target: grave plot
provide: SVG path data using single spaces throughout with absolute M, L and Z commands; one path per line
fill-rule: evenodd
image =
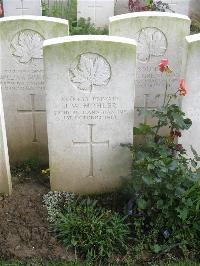
M 42 163 L 48 163 L 48 152 L 47 141 L 45 97 L 44 80 L 43 53 L 42 46 L 44 39 L 68 35 L 68 21 L 55 18 L 50 18 L 30 16 L 21 16 L 19 17 L 14 17 L 2 18 L 0 22 L 0 49 L 4 52 L 0 54 L 0 67 L 3 101 L 5 112 L 5 118 L 7 133 L 10 161 L 14 163 L 31 159 L 35 159 Z
M 85 194 L 113 190 L 120 186 L 123 178 L 129 174 L 129 169 L 131 162 L 130 150 L 120 146 L 124 143 L 132 143 L 133 139 L 134 90 L 135 64 L 135 59 L 136 45 L 134 41 L 122 38 L 101 36 L 76 36 L 68 38 L 60 38 L 49 40 L 44 43 L 44 50 L 47 97 L 48 135 L 51 176 L 51 184 L 52 190 L 68 191 Z
M 190 32 L 190 20 L 187 16 L 162 12 L 140 12 L 122 15 L 121 15 L 110 18 L 110 35 L 128 37 L 136 40 L 138 44 L 137 51 L 136 89 L 136 95 L 135 108 L 138 109 L 145 110 L 157 107 L 163 102 L 165 87 L 165 81 L 162 74 L 159 70 L 159 64 L 162 58 L 167 58 L 171 67 L 173 68 L 173 75 L 168 76 L 168 86 L 170 86 L 171 93 L 177 91 L 179 80 L 181 77 L 182 60 L 185 50 L 185 43 L 184 39 Z M 138 116 L 136 111 L 135 118 L 136 124 L 143 122 L 153 123 L 145 116 Z

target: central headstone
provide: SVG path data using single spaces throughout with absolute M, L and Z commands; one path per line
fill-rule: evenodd
M 185 50 L 185 43 L 184 39 L 190 32 L 190 20 L 187 16 L 163 12 L 137 12 L 135 13 L 121 15 L 110 18 L 110 35 L 128 37 L 136 40 L 138 44 L 137 51 L 136 91 L 136 97 L 135 108 L 140 109 L 146 109 L 155 108 L 162 105 L 163 101 L 166 84 L 166 77 L 159 70 L 159 64 L 162 58 L 168 58 L 170 66 L 173 70 L 172 74 L 168 76 L 168 88 L 169 94 L 177 91 L 181 74 L 182 62 L 182 57 Z M 136 124 L 144 122 L 152 123 L 144 116 L 138 116 L 136 111 Z
M 0 88 L 0 195 L 1 193 L 6 194 L 10 194 L 12 189 L 11 180 L 10 168 L 9 161 L 8 151 L 6 134 L 5 125 L 4 115 L 2 99 L 1 90 L 1 86 Z
M 42 7 L 41 0 L 3 0 L 4 14 L 5 17 L 10 16 L 29 15 L 41 16 L 42 14 Z
M 3 100 L 5 111 L 5 118 L 7 133 L 10 161 L 13 163 L 31 159 L 35 159 L 42 163 L 48 163 L 48 155 L 46 121 L 46 114 L 44 80 L 43 55 L 42 47 L 44 39 L 68 35 L 68 22 L 65 20 L 53 18 L 27 16 L 19 17 L 11 17 L 1 19 L 0 24 L 0 69 L 2 89 Z
M 91 23 L 93 23 L 98 27 L 104 27 L 108 25 L 109 23 L 109 17 L 114 15 L 114 0 L 77 0 L 77 19 L 79 19 L 82 17 L 86 19 L 90 18 L 91 19 Z
M 68 38 L 59 38 L 45 41 L 44 48 L 45 69 L 46 73 L 48 134 L 51 180 L 51 186 L 53 190 L 62 190 L 85 194 L 114 190 L 121 185 L 123 177 L 128 177 L 131 164 L 131 155 L 129 149 L 121 146 L 124 143 L 132 143 L 133 139 L 134 90 L 135 64 L 136 45 L 134 41 L 123 38 L 100 36 L 76 36 Z

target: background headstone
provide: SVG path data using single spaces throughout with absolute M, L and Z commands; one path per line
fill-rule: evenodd
M 200 92 L 199 88 L 200 80 L 200 70 L 199 66 L 200 58 L 200 34 L 190 36 L 186 37 L 187 43 L 187 56 L 185 78 L 187 91 L 187 95 L 182 99 L 182 109 L 186 116 L 192 120 L 192 124 L 191 128 L 187 131 L 183 131 L 182 136 L 180 140 L 183 145 L 187 150 L 190 156 L 191 154 L 190 145 L 192 145 L 195 150 L 200 154 L 200 104 L 199 106 L 200 100 Z
M 200 29 L 200 0 L 191 0 L 190 2 L 189 13 L 190 19 L 191 17 L 192 22 L 199 26 Z
M 9 152 L 10 162 L 13 163 L 31 159 L 36 159 L 43 163 L 48 163 L 48 149 L 47 140 L 45 104 L 44 74 L 43 65 L 43 52 L 42 47 L 44 39 L 68 35 L 68 21 L 60 19 L 29 16 L 22 16 L 20 17 L 1 18 L 0 23 L 0 64 L 2 91 L 5 115 Z
M 41 0 L 3 0 L 4 14 L 5 17 L 10 16 L 31 15 L 40 16 L 42 15 L 42 11 Z
M 12 189 L 11 178 L 10 169 L 8 152 L 7 143 L 6 133 L 5 126 L 4 116 L 3 105 L 2 101 L 1 88 L 0 89 L 0 193 L 10 194 Z
M 116 0 L 115 3 L 115 7 L 114 14 L 117 15 L 128 13 L 129 13 L 128 2 L 127 0 Z
M 86 19 L 89 17 L 91 18 L 91 23 L 94 23 L 96 27 L 104 27 L 108 25 L 109 23 L 109 17 L 113 16 L 114 14 L 114 0 L 77 0 L 77 19 L 79 19 L 82 17 Z
M 163 103 L 163 99 L 166 83 L 165 78 L 159 70 L 158 66 L 162 58 L 168 58 L 170 66 L 173 68 L 173 74 L 168 77 L 168 86 L 170 86 L 169 92 L 175 92 L 178 88 L 178 80 L 179 82 L 182 63 L 182 56 L 185 49 L 185 43 L 184 39 L 190 32 L 190 19 L 186 16 L 171 13 L 161 12 L 138 12 L 129 14 L 121 15 L 110 18 L 110 35 L 128 37 L 134 39 L 138 42 L 137 51 L 136 95 L 135 109 L 145 109 L 145 110 L 159 106 Z M 152 123 L 144 116 L 138 116 L 136 111 L 135 120 L 136 124 L 143 122 Z
M 46 77 L 47 95 L 47 114 L 48 136 L 51 178 L 51 184 L 52 190 L 70 191 L 85 194 L 113 190 L 120 186 L 122 181 L 122 177 L 128 177 L 131 163 L 131 155 L 129 149 L 119 145 L 123 143 L 133 143 L 134 90 L 136 45 L 134 41 L 127 39 L 115 37 L 101 36 L 76 36 L 68 38 L 59 38 L 45 41 L 44 46 L 45 73 Z
M 165 0 L 162 2 L 164 2 L 168 4 L 169 4 L 170 9 L 177 13 L 185 15 L 188 15 L 189 14 L 189 10 L 190 0 Z

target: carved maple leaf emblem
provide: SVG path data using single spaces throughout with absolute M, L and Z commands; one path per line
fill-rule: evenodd
M 107 85 L 110 79 L 111 75 L 111 69 L 109 64 L 105 58 L 97 54 L 91 53 L 86 53 L 81 55 L 80 56 L 78 62 L 78 63 L 75 68 L 71 68 L 70 73 L 71 81 L 76 85 L 78 89 L 86 91 L 92 92 L 95 87 L 98 86 L 103 86 Z
M 13 56 L 17 57 L 20 63 L 27 63 L 33 59 L 42 59 L 43 57 L 43 53 L 42 46 L 44 39 L 40 34 L 34 31 L 30 30 L 23 30 L 16 34 L 11 43 L 12 53 Z

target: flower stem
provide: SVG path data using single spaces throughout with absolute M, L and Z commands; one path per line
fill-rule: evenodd
M 166 84 L 164 97 L 163 108 L 165 105 L 166 97 L 167 97 L 168 83 L 166 79 Z

